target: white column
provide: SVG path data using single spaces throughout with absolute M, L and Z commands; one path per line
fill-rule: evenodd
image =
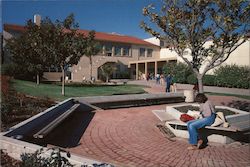
M 136 65 L 136 79 L 137 81 L 139 76 L 139 72 L 138 69 L 139 71 L 139 66 L 137 62 Z
M 158 65 L 156 60 L 155 63 L 155 76 L 158 72 Z

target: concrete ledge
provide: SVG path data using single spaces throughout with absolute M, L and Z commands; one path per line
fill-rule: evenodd
M 204 86 L 204 92 L 221 93 L 228 94 L 232 94 L 241 95 L 250 96 L 250 89 L 246 89 L 232 88 L 221 87 L 213 86 Z M 195 85 L 187 84 L 177 84 L 177 88 L 180 89 L 184 90 L 187 89 L 193 90 L 193 86 Z
M 47 157 L 49 157 L 52 151 L 53 150 L 46 150 L 49 148 L 39 146 L 34 144 L 33 144 L 18 140 L 3 136 L 2 135 L 0 140 L 1 142 L 1 149 L 2 149 L 8 153 L 8 155 L 15 159 L 20 160 L 21 160 L 20 155 L 26 153 L 33 153 L 38 150 L 42 148 L 46 151 L 45 152 L 42 156 Z M 78 156 L 74 154 L 71 154 L 71 157 L 69 158 L 65 155 L 67 154 L 63 152 L 60 154 L 64 157 L 65 157 L 73 164 L 77 167 L 81 167 L 83 165 L 90 164 L 94 164 L 94 163 L 98 164 L 102 163 L 100 162 L 99 161 L 83 157 Z
M 49 122 L 57 117 L 67 110 L 71 107 L 73 103 L 73 99 L 71 98 L 68 99 L 63 101 L 59 103 L 32 117 L 12 127 L 6 132 L 5 132 L 1 134 L 5 135 L 9 137 L 14 136 L 22 136 L 31 132 L 35 131 L 41 127 L 43 127 L 47 125 L 48 123 Z
M 232 108 L 224 106 L 217 106 L 214 108 L 221 108 L 230 110 L 236 113 L 237 114 L 226 116 L 227 121 L 229 122 L 230 126 L 228 129 L 220 127 L 212 127 L 208 126 L 206 127 L 206 131 L 204 133 L 208 136 L 208 140 L 214 142 L 227 144 L 237 140 L 238 136 L 238 132 L 236 131 L 242 131 L 249 130 L 250 128 L 250 114 L 247 112 Z M 180 104 L 182 105 L 178 105 L 168 106 L 166 108 L 166 113 L 172 116 L 175 120 L 176 121 L 167 121 L 165 125 L 174 133 L 177 137 L 188 138 L 189 135 L 187 130 L 186 123 L 179 121 L 180 117 L 182 113 L 175 109 L 174 107 L 186 106 L 189 105 L 198 106 L 198 104 Z
M 184 97 L 183 93 L 177 92 L 179 93 L 175 93 L 153 94 L 140 94 L 124 95 L 120 95 L 106 96 L 102 96 L 84 97 L 80 97 L 74 98 L 81 102 L 84 101 L 90 103 L 90 104 L 95 103 L 113 102 L 119 101 L 132 100 L 141 100 L 162 98 L 166 98 L 179 97 L 184 98 Z

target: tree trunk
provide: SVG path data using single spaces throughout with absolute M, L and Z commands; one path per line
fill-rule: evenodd
M 202 80 L 203 76 L 199 75 L 201 76 L 197 76 L 199 89 L 199 93 L 204 93 L 203 87 L 203 83 Z
M 107 75 L 106 77 L 106 83 L 110 82 L 109 81 L 109 77 Z
M 38 73 L 36 76 L 36 84 L 39 85 L 40 84 L 39 75 Z
M 62 71 L 62 94 L 64 97 L 65 93 L 65 72 L 63 67 L 61 67 Z
M 90 62 L 90 79 L 92 83 L 92 62 Z

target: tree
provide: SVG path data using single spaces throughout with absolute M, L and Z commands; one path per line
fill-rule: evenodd
M 11 58 L 16 68 L 13 70 L 15 70 L 20 73 L 25 73 L 26 71 L 31 75 L 35 74 L 37 79 L 36 80 L 38 85 L 40 82 L 40 77 L 46 69 L 46 68 L 50 66 L 52 62 L 49 54 L 44 44 L 46 38 L 43 34 L 40 28 L 36 25 L 30 20 L 28 20 L 26 26 L 25 25 L 26 30 L 24 33 L 19 36 L 11 38 L 12 39 L 7 40 L 7 44 L 6 46 L 12 56 Z
M 74 15 L 72 14 L 67 16 L 65 20 L 61 21 L 57 20 L 53 23 L 49 18 L 45 18 L 45 19 L 41 21 L 41 25 L 39 27 L 30 21 L 27 23 L 26 30 L 22 36 L 11 39 L 10 46 L 10 51 L 13 55 L 13 59 L 18 65 L 22 64 L 26 69 L 31 69 L 39 72 L 44 70 L 46 66 L 47 67 L 51 67 L 51 65 L 56 67 L 60 67 L 62 72 L 62 95 L 65 95 L 65 70 L 69 67 L 73 65 L 77 64 L 81 57 L 86 52 L 87 40 L 91 37 L 85 37 L 84 35 L 77 32 L 78 28 L 78 24 L 75 22 Z M 91 32 L 88 36 L 92 36 Z
M 48 19 L 46 26 L 47 26 L 44 31 L 48 33 L 48 37 L 46 40 L 46 46 L 53 58 L 54 65 L 60 67 L 62 72 L 62 95 L 65 95 L 65 71 L 67 68 L 77 64 L 82 56 L 85 52 L 86 46 L 86 39 L 84 35 L 77 32 L 79 26 L 78 25 L 75 21 L 74 16 L 72 13 L 71 15 L 67 16 L 65 20 L 61 21 L 57 20 L 54 24 Z
M 86 44 L 85 57 L 86 55 L 89 59 L 90 63 L 90 79 L 92 82 L 92 56 L 97 55 L 98 52 L 100 51 L 98 46 L 98 42 L 96 42 L 94 38 L 95 38 L 95 31 L 90 31 L 87 38 L 86 39 Z
M 142 22 L 141 26 L 144 30 L 157 38 L 168 42 L 170 49 L 174 50 L 192 69 L 198 80 L 199 87 L 199 91 L 203 93 L 203 88 L 202 79 L 206 72 L 220 65 L 227 60 L 231 53 L 247 40 L 247 34 L 250 30 L 250 21 L 249 17 L 250 3 L 248 0 L 190 0 L 163 0 L 160 12 L 155 9 L 153 4 L 143 8 L 143 15 L 149 19 L 149 22 Z M 184 55 L 188 51 L 190 54 L 190 58 Z
M 112 72 L 116 71 L 117 67 L 116 69 L 115 63 L 111 62 L 107 62 L 109 63 L 106 63 L 100 67 L 101 73 L 106 79 L 106 82 L 109 82 L 110 76 L 114 73 Z

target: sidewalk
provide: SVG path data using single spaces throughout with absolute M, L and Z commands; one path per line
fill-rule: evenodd
M 214 95 L 207 95 L 210 101 L 211 100 L 212 101 L 214 105 L 220 105 L 227 106 L 235 108 L 249 112 L 250 110 L 250 100 L 245 99 L 237 97 L 232 96 Z M 165 85 L 160 85 L 155 83 L 155 81 L 151 81 L 140 80 L 136 81 L 130 81 L 129 84 L 144 85 L 149 87 L 144 89 L 144 90 L 152 94 L 166 93 L 165 90 Z M 229 88 L 211 87 L 205 86 L 205 91 L 210 92 L 222 93 L 231 94 L 236 94 L 243 95 L 247 93 L 248 92 L 245 92 L 250 90 L 243 89 Z M 186 89 L 192 89 L 193 87 L 193 85 L 183 84 L 177 84 L 177 92 L 181 92 Z M 207 91 L 210 90 L 212 91 Z
M 228 88 L 212 86 L 204 86 L 204 92 L 222 93 L 226 94 L 230 94 L 243 95 L 250 96 L 250 89 L 244 89 L 232 88 Z M 128 84 L 130 84 L 143 85 L 152 87 L 156 90 L 151 92 L 153 93 L 154 91 L 154 93 L 158 92 L 157 93 L 165 92 L 165 85 L 162 85 L 156 84 L 155 80 L 148 80 L 150 81 L 142 80 L 135 80 L 133 81 L 129 81 Z M 187 84 L 177 84 L 177 90 L 182 90 L 189 89 L 187 90 L 193 89 L 193 85 Z

